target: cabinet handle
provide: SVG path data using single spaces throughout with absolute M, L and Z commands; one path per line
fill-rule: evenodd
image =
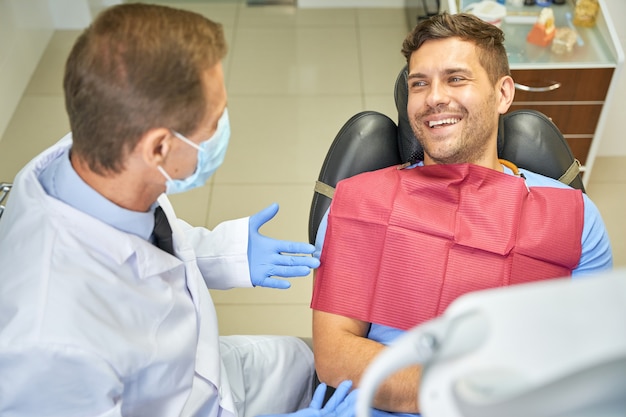
M 553 84 L 551 85 L 540 87 L 533 87 L 517 83 L 514 84 L 516 89 L 529 92 L 546 92 L 555 90 L 561 87 L 561 83 L 557 82 L 553 82 Z

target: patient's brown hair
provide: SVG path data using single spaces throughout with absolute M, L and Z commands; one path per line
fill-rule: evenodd
M 489 78 L 493 85 L 504 76 L 510 76 L 508 59 L 504 45 L 504 34 L 499 28 L 472 15 L 463 13 L 453 15 L 446 13 L 431 17 L 427 20 L 420 22 L 406 38 L 403 43 L 402 52 L 409 64 L 412 53 L 421 47 L 423 43 L 429 40 L 445 39 L 454 37 L 474 43 L 477 47 L 479 61 L 486 71 Z

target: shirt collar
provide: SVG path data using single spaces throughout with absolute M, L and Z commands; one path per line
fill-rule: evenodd
M 500 165 L 503 167 L 503 172 L 509 175 L 514 175 L 514 173 L 511 168 L 503 164 Z M 412 168 L 420 166 L 424 166 L 424 162 L 422 161 L 417 161 L 417 162 L 407 167 L 408 168 Z
M 69 146 L 59 157 L 55 159 L 41 171 L 38 178 L 45 191 L 51 196 L 119 230 L 136 235 L 146 240 L 150 239 L 154 225 L 154 210 L 157 204 L 155 203 L 148 212 L 137 212 L 120 207 L 100 194 L 81 179 L 72 166 L 69 157 Z

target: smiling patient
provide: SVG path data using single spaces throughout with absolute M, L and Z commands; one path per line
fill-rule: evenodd
M 440 315 L 453 300 L 466 293 L 483 289 L 593 272 L 610 268 L 612 264 L 611 248 L 606 230 L 597 208 L 586 195 L 557 181 L 516 167 L 511 162 L 498 160 L 497 137 L 499 116 L 507 112 L 513 100 L 515 90 L 500 29 L 471 15 L 441 14 L 419 23 L 405 40 L 402 51 L 408 62 L 408 115 L 413 132 L 424 150 L 424 159 L 407 166 L 391 167 L 346 179 L 338 184 L 330 209 L 320 226 L 317 245 L 321 253 L 321 265 L 316 274 L 313 298 L 313 333 L 316 370 L 321 381 L 333 385 L 350 378 L 357 386 L 365 368 L 383 347 L 407 329 Z M 374 403 L 378 409 L 399 413 L 417 413 L 420 370 L 417 366 L 396 374 L 381 386 Z

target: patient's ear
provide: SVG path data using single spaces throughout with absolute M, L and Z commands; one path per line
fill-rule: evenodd
M 498 104 L 498 112 L 501 114 L 505 114 L 509 109 L 513 101 L 515 92 L 515 85 L 512 77 L 508 76 L 503 76 L 498 82 L 497 87 L 497 91 L 499 103 Z

